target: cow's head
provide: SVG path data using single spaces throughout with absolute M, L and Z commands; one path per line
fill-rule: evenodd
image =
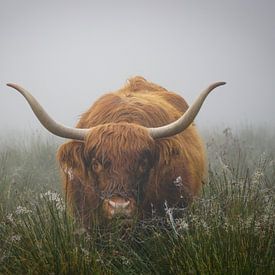
M 143 193 L 153 164 L 156 159 L 154 148 L 154 140 L 150 135 L 146 128 L 137 125 L 133 125 L 126 123 L 121 123 L 117 124 L 110 124 L 97 126 L 85 138 L 84 156 L 89 180 L 94 186 L 95 191 L 100 198 L 101 204 L 101 210 L 104 217 L 108 219 L 119 216 L 130 218 L 137 212 L 137 206 L 142 203 Z

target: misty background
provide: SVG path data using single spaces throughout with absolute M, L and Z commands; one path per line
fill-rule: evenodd
M 66 125 L 73 126 L 81 114 L 100 96 L 107 92 L 116 90 L 123 86 L 128 78 L 139 75 L 170 90 L 181 94 L 190 105 L 199 92 L 215 81 L 226 81 L 227 85 L 217 89 L 208 97 L 196 120 L 197 124 L 204 128 L 216 126 L 231 127 L 242 124 L 275 126 L 275 54 L 275 0 L 252 1 L 226 0 L 170 1 L 166 0 L 112 1 L 78 1 L 0 0 L 0 131 L 18 129 L 26 131 L 34 129 L 45 131 L 33 114 L 24 98 L 5 84 L 11 82 L 23 86 L 35 96 L 53 118 Z

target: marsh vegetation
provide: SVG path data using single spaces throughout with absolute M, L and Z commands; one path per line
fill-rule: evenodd
M 209 159 L 209 183 L 203 188 L 201 196 L 195 200 L 193 204 L 184 209 L 171 209 L 168 205 L 165 218 L 139 222 L 126 230 L 118 221 L 106 227 L 102 228 L 96 225 L 88 232 L 72 217 L 67 209 L 61 188 L 57 164 L 55 160 L 55 153 L 60 141 L 52 138 L 45 138 L 36 133 L 25 137 L 19 134 L 15 134 L 1 140 L 0 145 L 0 274 L 155 274 L 275 274 L 275 133 L 265 129 L 254 129 L 247 126 L 237 130 L 226 129 L 204 132 Z M 176 219 L 173 213 L 181 211 L 181 218 Z

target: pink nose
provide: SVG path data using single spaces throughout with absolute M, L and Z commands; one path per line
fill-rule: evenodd
M 108 202 L 111 208 L 115 211 L 122 211 L 120 210 L 124 211 L 129 206 L 130 202 L 129 200 L 124 202 L 119 202 L 111 200 L 108 200 Z
M 132 201 L 128 199 L 126 199 L 119 197 L 113 197 L 109 199 L 105 199 L 103 203 L 103 211 L 105 215 L 108 219 L 111 219 L 116 216 L 120 216 L 131 217 L 134 211 L 134 205 Z

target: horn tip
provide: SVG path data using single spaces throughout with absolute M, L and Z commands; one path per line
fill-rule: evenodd
M 18 87 L 17 86 L 16 84 L 10 83 L 5 84 L 9 87 L 14 88 Z
M 208 87 L 208 92 L 209 92 L 218 87 L 226 84 L 227 83 L 222 81 L 220 82 L 216 82 L 212 84 Z
M 227 84 L 226 82 L 222 81 L 216 83 L 215 82 L 216 86 L 221 86 Z
M 9 87 L 10 87 L 16 90 L 22 94 L 24 94 L 28 92 L 23 88 L 17 84 L 11 83 L 10 83 L 5 84 Z

